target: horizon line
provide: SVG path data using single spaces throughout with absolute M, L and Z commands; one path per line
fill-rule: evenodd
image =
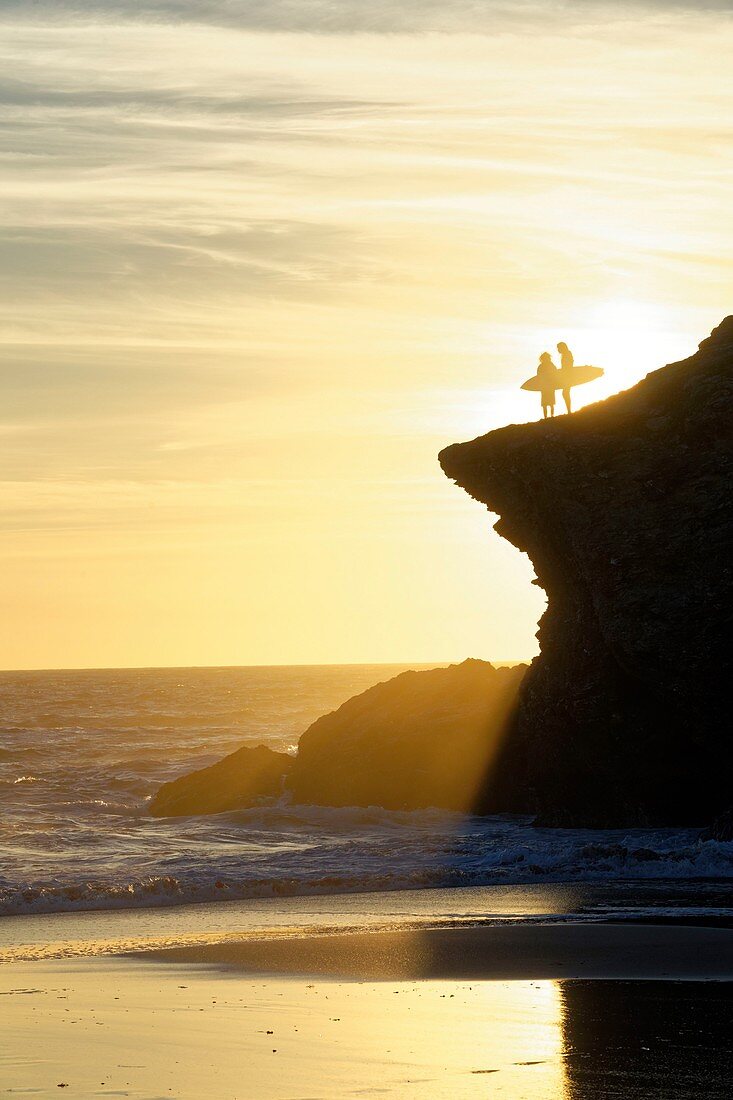
M 391 667 L 405 666 L 422 667 L 440 667 L 459 664 L 471 659 L 485 661 L 497 667 L 521 664 L 530 664 L 533 657 L 496 659 L 464 657 L 455 659 L 438 659 L 434 661 L 412 661 L 406 660 L 372 661 L 265 663 L 242 664 L 156 665 L 85 666 L 0 668 L 0 674 L 84 672 L 159 671 L 223 670 L 246 669 L 328 668 Z

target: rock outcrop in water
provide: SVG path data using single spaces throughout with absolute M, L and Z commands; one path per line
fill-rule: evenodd
M 183 816 L 193 814 L 210 814 L 243 808 L 262 798 L 279 796 L 294 759 L 286 753 L 274 751 L 262 745 L 256 747 L 244 747 L 210 766 L 182 776 L 163 785 L 151 801 L 149 811 L 154 816 Z
M 500 669 L 480 660 L 468 660 L 459 665 L 424 671 L 409 671 L 351 698 L 334 712 L 317 719 L 301 737 L 295 757 L 261 747 L 243 748 L 213 765 L 165 784 L 151 801 L 150 812 L 156 816 L 176 816 L 227 811 L 287 792 L 295 802 L 334 806 L 381 806 L 389 809 L 410 810 L 432 806 L 460 810 L 472 809 L 484 775 L 501 748 L 526 665 Z
M 336 806 L 375 805 L 390 809 L 418 809 L 431 806 L 459 810 L 472 809 L 481 780 L 501 747 L 526 665 L 498 669 L 481 660 L 468 660 L 459 665 L 425 671 L 408 671 L 347 701 L 338 710 L 317 720 L 300 738 L 296 762 L 287 783 L 296 802 Z
M 631 390 L 568 417 L 501 429 L 468 443 L 450 446 L 439 455 L 445 473 L 500 517 L 495 530 L 530 557 L 549 601 L 538 632 L 541 649 L 522 686 L 512 729 L 496 765 L 487 771 L 476 807 L 480 811 L 536 812 L 541 823 L 560 826 L 705 825 L 732 804 L 733 755 L 729 741 L 733 507 L 733 317 L 727 318 L 691 358 L 655 371 Z

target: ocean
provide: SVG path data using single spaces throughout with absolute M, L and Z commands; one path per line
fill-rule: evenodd
M 351 666 L 0 672 L 0 916 L 165 907 L 188 903 L 398 891 L 473 886 L 497 891 L 546 883 L 595 885 L 583 904 L 599 914 L 660 912 L 674 893 L 679 911 L 722 915 L 728 905 L 733 874 L 733 843 L 701 842 L 697 829 L 596 830 L 536 830 L 526 818 L 479 818 L 438 811 L 389 812 L 377 807 L 336 809 L 292 804 L 283 799 L 242 811 L 205 817 L 154 819 L 147 814 L 148 800 L 163 782 L 213 762 L 246 743 L 293 751 L 299 736 L 314 719 L 359 692 L 402 671 L 405 666 Z

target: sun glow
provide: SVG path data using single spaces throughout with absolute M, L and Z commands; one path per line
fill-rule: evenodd
M 694 353 L 697 344 L 672 310 L 655 303 L 620 298 L 602 301 L 581 313 L 568 310 L 568 323 L 561 315 L 553 325 L 530 325 L 517 333 L 515 343 L 497 356 L 495 332 L 491 324 L 468 326 L 461 343 L 458 339 L 446 345 L 446 356 L 467 356 L 487 378 L 500 376 L 500 382 L 434 390 L 430 394 L 430 411 L 412 409 L 413 425 L 419 422 L 425 431 L 443 432 L 447 438 L 477 436 L 505 425 L 540 418 L 541 412 L 537 394 L 520 391 L 521 383 L 535 372 L 540 353 L 548 350 L 558 365 L 557 341 L 564 340 L 573 352 L 576 364 L 589 364 L 604 368 L 603 378 L 573 390 L 573 409 L 589 405 L 634 386 L 649 373 Z
M 589 313 L 585 321 L 565 329 L 562 337 L 570 346 L 579 365 L 586 363 L 603 367 L 605 375 L 598 383 L 577 388 L 575 392 L 575 406 L 580 407 L 631 387 L 652 371 L 691 354 L 696 350 L 687 332 L 681 331 L 673 312 L 659 305 L 638 301 L 618 299 L 601 303 Z

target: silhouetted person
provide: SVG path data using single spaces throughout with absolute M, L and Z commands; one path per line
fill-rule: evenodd
M 543 352 L 540 356 L 539 364 L 537 370 L 537 376 L 540 380 L 543 417 L 554 416 L 555 402 L 555 389 L 557 382 L 558 371 L 548 352 Z
M 557 344 L 557 349 L 560 355 L 561 366 L 560 371 L 560 381 L 569 381 L 570 374 L 574 365 L 574 358 L 566 343 L 562 342 Z M 562 388 L 562 393 L 568 413 L 571 413 L 571 387 L 568 385 Z M 562 377 L 565 373 L 565 378 Z

